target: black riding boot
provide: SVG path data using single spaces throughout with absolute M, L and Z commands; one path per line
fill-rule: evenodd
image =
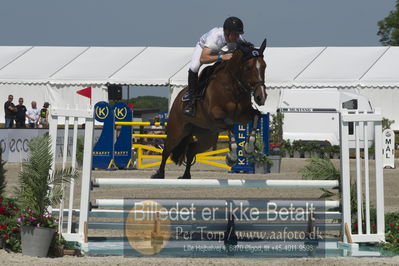
M 185 115 L 193 117 L 195 116 L 195 105 L 196 91 L 198 84 L 198 73 L 192 72 L 194 71 L 189 70 L 188 79 L 188 87 L 189 97 L 189 101 L 183 111 Z

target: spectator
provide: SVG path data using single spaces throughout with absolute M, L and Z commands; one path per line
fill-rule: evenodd
M 17 110 L 14 104 L 12 103 L 13 99 L 13 95 L 9 95 L 7 100 L 4 105 L 5 119 L 5 128 L 12 128 L 14 123 L 15 115 L 17 111 Z
M 27 110 L 25 106 L 23 103 L 24 101 L 22 97 L 20 97 L 18 101 L 19 103 L 16 107 L 17 110 L 16 115 L 16 120 L 15 118 L 16 124 L 16 128 L 26 128 L 25 122 L 26 120 L 26 114 Z
M 39 126 L 37 127 L 42 128 L 48 128 L 49 123 L 48 120 L 48 111 L 49 103 L 47 102 L 45 102 L 42 109 L 40 111 L 39 124 L 38 122 Z
M 32 101 L 31 104 L 31 108 L 28 109 L 26 115 L 27 119 L 28 117 L 29 128 L 36 128 L 38 123 L 39 117 L 39 110 L 37 109 L 37 105 L 36 101 Z
M 155 125 L 155 123 L 156 123 L 160 122 L 160 118 L 159 115 L 157 115 L 154 117 L 154 125 L 151 126 L 151 129 L 150 134 L 160 135 L 165 133 L 163 131 L 163 127 L 160 125 Z M 152 145 L 156 148 L 163 149 L 164 140 L 160 138 L 153 138 L 152 141 Z

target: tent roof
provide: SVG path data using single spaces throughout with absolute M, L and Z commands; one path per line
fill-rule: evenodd
M 193 48 L 158 47 L 147 47 L 144 51 L 111 77 L 111 82 L 116 83 L 131 84 L 132 79 L 134 81 L 134 85 L 168 85 L 170 77 L 171 77 L 189 63 L 192 54 L 194 50 Z
M 183 47 L 69 47 L 19 46 L 0 46 L 0 83 L 20 83 L 24 84 L 35 83 L 78 84 L 104 84 L 108 83 L 136 85 L 186 85 L 188 66 L 192 56 L 193 48 Z M 266 70 L 266 84 L 270 87 L 326 87 L 364 86 L 373 87 L 390 86 L 399 87 L 399 47 L 294 47 L 286 48 L 272 47 L 266 49 L 265 59 L 268 66 Z
M 386 47 L 327 47 L 308 67 L 304 69 L 302 73 L 295 79 L 295 82 L 306 86 L 317 83 L 318 84 L 322 84 L 334 86 L 338 83 L 352 84 L 356 86 L 359 80 L 370 68 L 388 48 Z
M 83 81 L 88 82 L 92 81 L 99 82 L 107 82 L 110 77 L 117 72 L 145 49 L 145 47 L 121 47 L 117 48 L 111 47 L 90 47 L 83 53 L 64 67 L 51 76 L 52 81 L 57 80 L 61 82 L 76 82 Z

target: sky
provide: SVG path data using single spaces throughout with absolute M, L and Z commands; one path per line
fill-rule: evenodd
M 193 47 L 201 35 L 216 26 L 222 26 L 224 19 L 230 16 L 237 16 L 244 21 L 245 39 L 259 46 L 265 37 L 268 41 L 268 46 L 276 47 L 339 46 L 379 46 L 379 42 L 377 21 L 384 19 L 394 7 L 396 0 L 203 0 L 197 1 L 185 0 L 44 0 L 0 0 L 0 45 L 57 46 L 154 46 Z

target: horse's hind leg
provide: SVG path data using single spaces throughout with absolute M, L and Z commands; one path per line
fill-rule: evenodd
M 194 158 L 196 154 L 207 151 L 210 148 L 216 144 L 218 137 L 218 133 L 210 133 L 208 134 L 196 134 L 197 141 L 190 143 L 189 147 L 186 153 L 186 167 L 183 176 L 179 177 L 179 179 L 191 179 L 191 175 L 190 171 L 192 164 Z
M 168 159 L 172 149 L 169 147 L 172 145 L 165 145 L 165 147 L 162 153 L 162 160 L 159 168 L 156 173 L 151 176 L 152 179 L 164 179 L 165 177 L 165 167 L 167 159 Z
M 161 179 L 165 178 L 165 169 L 166 163 L 168 159 L 174 148 L 178 146 L 180 143 L 188 134 L 181 125 L 179 128 L 178 126 L 174 127 L 170 127 L 174 129 L 168 132 L 167 137 L 162 154 L 162 160 L 159 168 L 156 173 L 151 176 L 152 179 Z

